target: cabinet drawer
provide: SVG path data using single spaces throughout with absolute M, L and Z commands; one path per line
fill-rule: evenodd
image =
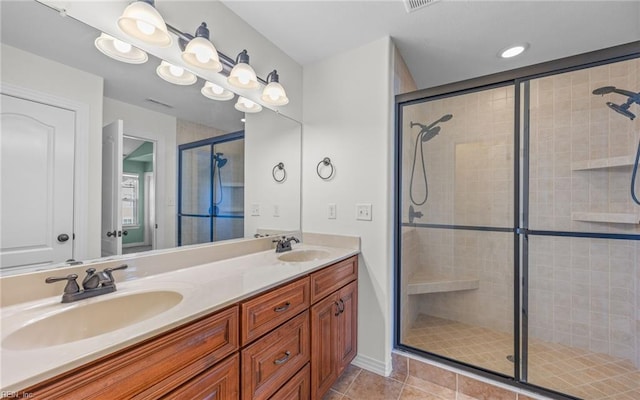
M 37 385 L 26 390 L 39 399 L 59 399 L 63 398 L 86 399 L 107 399 L 122 398 L 157 399 L 223 359 L 238 349 L 238 306 L 211 315 L 117 352 Z
M 309 311 L 304 312 L 241 351 L 242 376 L 242 400 L 260 400 L 267 399 L 272 395 L 302 367 L 310 360 L 309 317 Z
M 278 326 L 287 320 L 303 311 L 309 307 L 309 281 L 307 277 L 268 292 L 245 302 L 241 303 L 241 343 L 243 346 L 249 343 Z
M 239 355 L 235 354 L 228 359 L 218 364 L 194 378 L 174 391 L 163 397 L 163 399 L 190 399 L 194 400 L 198 399 L 219 400 L 239 400 Z
M 311 299 L 312 304 L 318 301 L 349 283 L 357 279 L 358 267 L 357 256 L 354 256 L 312 274 L 310 279 Z
M 269 400 L 306 400 L 310 399 L 310 367 L 308 363 L 304 368 L 300 371 L 272 396 Z

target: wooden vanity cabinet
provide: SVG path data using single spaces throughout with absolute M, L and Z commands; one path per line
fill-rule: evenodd
M 124 349 L 28 388 L 23 391 L 40 400 L 49 399 L 135 399 L 156 399 L 166 395 L 216 364 L 239 349 L 238 318 L 238 305 L 220 311 Z
M 200 399 L 223 400 L 320 400 L 355 356 L 357 349 L 357 255 L 273 289 L 268 290 L 244 301 L 181 326 L 37 384 L 19 392 L 40 400 L 47 399 Z
M 314 275 L 318 274 L 315 282 L 324 282 L 318 286 L 325 288 L 331 287 L 334 291 L 314 304 L 311 308 L 311 400 L 320 400 L 356 355 L 357 351 L 357 257 L 353 257 L 342 262 L 311 275 L 312 287 L 312 294 L 314 286 Z M 321 290 L 320 293 L 326 293 L 326 290 Z

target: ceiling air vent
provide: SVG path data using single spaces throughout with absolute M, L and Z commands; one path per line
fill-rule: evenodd
M 441 0 L 403 0 L 403 2 L 405 6 L 407 12 L 410 13 L 422 8 L 428 6 L 437 2 Z
M 162 102 L 158 100 L 156 100 L 152 98 L 146 98 L 145 101 L 151 102 L 151 103 L 162 106 L 168 108 L 172 108 L 174 107 L 170 105 Z

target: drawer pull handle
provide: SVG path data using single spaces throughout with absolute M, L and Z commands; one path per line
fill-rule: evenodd
M 284 357 L 274 360 L 274 364 L 276 365 L 280 365 L 286 362 L 289 358 L 291 354 L 291 352 L 290 351 L 286 351 Z
M 344 302 L 342 299 L 339 299 L 340 304 L 339 307 L 339 313 L 343 313 L 345 309 Z
M 291 303 L 290 302 L 286 302 L 284 305 L 274 308 L 274 312 L 282 312 L 286 310 L 290 307 Z
M 341 312 L 341 309 L 339 303 L 336 301 L 334 301 L 334 303 L 336 306 L 336 310 L 337 310 L 334 314 L 334 316 L 338 316 Z

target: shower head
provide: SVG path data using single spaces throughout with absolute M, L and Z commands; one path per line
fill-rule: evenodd
M 603 95 L 607 94 L 614 93 L 620 94 L 628 97 L 627 101 L 622 104 L 616 104 L 612 102 L 606 102 L 607 106 L 618 113 L 632 120 L 635 118 L 635 114 L 629 111 L 630 106 L 634 103 L 640 104 L 640 93 L 636 93 L 627 90 L 619 89 L 613 86 L 607 86 L 595 89 L 592 93 L 595 95 Z
M 410 122 L 410 127 L 419 126 L 421 129 L 419 136 L 421 136 L 421 141 L 426 142 L 432 139 L 437 135 L 438 135 L 441 129 L 439 126 L 435 126 L 441 122 L 445 122 L 451 120 L 454 116 L 451 114 L 445 114 L 445 115 L 428 125 L 424 125 L 416 122 Z
M 619 105 L 611 102 L 607 102 L 606 105 L 613 110 L 622 115 L 629 118 L 631 120 L 635 119 L 635 114 L 631 113 L 633 112 L 628 111 L 630 104 L 629 102 Z
M 217 152 L 213 157 L 214 161 L 216 162 L 216 166 L 219 168 L 221 168 L 226 165 L 226 164 L 228 161 L 228 159 L 222 157 L 223 155 L 223 153 Z
M 438 135 L 441 129 L 439 126 L 435 126 L 425 131 L 423 131 L 422 136 L 421 138 L 422 142 L 426 142 Z
M 592 94 L 597 95 L 603 95 L 611 93 L 612 93 L 617 89 L 613 86 L 604 86 L 606 87 L 601 87 L 594 90 L 593 90 Z

